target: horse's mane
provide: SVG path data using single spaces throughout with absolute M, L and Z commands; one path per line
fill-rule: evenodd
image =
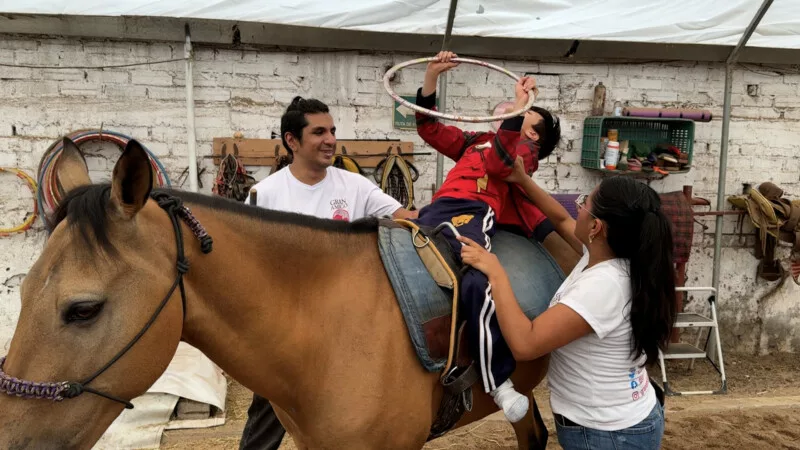
M 206 195 L 174 189 L 157 189 L 156 192 L 164 192 L 179 198 L 188 205 L 196 205 L 258 220 L 282 225 L 302 227 L 325 232 L 341 234 L 360 234 L 377 232 L 378 218 L 366 218 L 351 222 L 320 219 L 312 216 L 278 211 L 252 206 L 222 197 Z M 71 190 L 60 203 L 51 219 L 47 221 L 48 232 L 52 232 L 58 224 L 67 219 L 69 224 L 78 228 L 86 246 L 99 245 L 101 249 L 111 254 L 116 251 L 109 238 L 108 229 L 109 220 L 108 211 L 111 188 L 109 183 L 82 186 Z

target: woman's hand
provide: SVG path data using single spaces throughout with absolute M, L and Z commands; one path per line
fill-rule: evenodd
M 526 178 L 531 178 L 526 172 L 522 156 L 517 156 L 515 161 L 513 170 L 511 174 L 503 179 L 506 182 L 520 184 Z
M 485 274 L 490 279 L 506 273 L 496 256 L 474 241 L 464 236 L 461 236 L 456 239 L 466 245 L 462 246 L 461 256 L 463 263 L 471 266 Z

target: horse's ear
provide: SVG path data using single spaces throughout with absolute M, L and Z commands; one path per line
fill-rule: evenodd
M 153 185 L 153 175 L 148 155 L 142 146 L 136 140 L 130 140 L 113 170 L 112 179 L 111 200 L 123 218 L 131 219 L 143 208 L 146 203 Z
M 58 183 L 64 192 L 69 192 L 78 187 L 91 184 L 87 165 L 83 153 L 75 143 L 69 137 L 63 137 L 62 146 L 62 151 L 56 162 L 56 172 Z

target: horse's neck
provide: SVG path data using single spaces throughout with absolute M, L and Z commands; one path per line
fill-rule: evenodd
M 374 269 L 376 254 L 375 237 L 368 234 L 349 236 L 295 226 L 277 224 L 233 216 L 226 213 L 208 213 L 198 208 L 193 209 L 214 240 L 213 252 L 205 255 L 194 249 L 190 256 L 191 269 L 187 275 L 187 312 L 183 336 L 186 341 L 200 349 L 223 369 L 252 390 L 269 393 L 273 400 L 281 401 L 283 395 L 291 395 L 288 385 L 310 369 L 308 359 L 326 336 L 326 325 L 337 322 L 344 327 L 348 320 L 360 320 L 355 317 L 346 317 L 355 299 L 347 297 L 346 284 L 353 282 L 344 275 Z

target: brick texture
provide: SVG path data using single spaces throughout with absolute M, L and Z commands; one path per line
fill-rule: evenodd
M 193 81 L 196 100 L 197 149 L 206 173 L 202 178 L 203 192 L 209 193 L 215 169 L 209 158 L 213 138 L 242 131 L 246 137 L 267 138 L 279 130 L 280 115 L 295 95 L 314 97 L 330 104 L 341 138 L 396 138 L 413 141 L 418 151 L 432 151 L 412 132 L 391 129 L 392 102 L 381 86 L 385 67 L 423 55 L 358 52 L 296 53 L 245 51 L 197 47 Z M 123 68 L 62 70 L 0 67 L 0 165 L 20 167 L 34 176 L 42 153 L 59 136 L 78 129 L 100 127 L 133 134 L 158 155 L 175 181 L 186 167 L 186 112 L 184 63 L 173 62 Z M 537 177 L 549 191 L 589 193 L 601 178 L 580 167 L 583 120 L 590 112 L 593 88 L 600 80 L 607 88 L 606 113 L 610 113 L 616 101 L 625 106 L 707 108 L 714 113 L 712 123 L 697 123 L 693 171 L 649 183 L 658 191 L 680 190 L 683 185 L 693 185 L 695 194 L 715 202 L 721 129 L 724 71 L 721 65 L 701 63 L 597 64 L 583 65 L 490 61 L 521 74 L 541 72 L 552 74 L 538 77 L 541 94 L 538 102 L 560 114 L 564 138 L 556 152 L 541 164 Z M 743 183 L 777 182 L 795 197 L 800 196 L 800 167 L 797 146 L 800 138 L 800 77 L 794 67 L 740 67 L 735 72 L 726 195 L 740 193 Z M 789 283 L 770 299 L 770 306 L 759 308 L 755 300 L 772 286 L 754 277 L 756 262 L 744 240 L 739 240 L 734 217 L 726 217 L 720 302 L 723 338 L 729 349 L 759 351 L 798 350 L 800 319 L 789 313 L 799 289 Z M 183 50 L 173 44 L 21 38 L 0 35 L 0 62 L 19 65 L 92 66 L 129 64 L 177 58 Z M 8 256 L 0 266 L 0 347 L 10 338 L 19 303 L 19 282 L 40 252 L 45 238 L 39 221 L 34 230 L 0 240 L 0 252 Z M 456 69 L 449 77 L 447 109 L 469 115 L 488 115 L 496 104 L 513 97 L 513 82 L 504 75 L 469 66 Z M 689 264 L 689 282 L 695 285 L 710 284 L 714 221 L 704 217 L 696 227 L 695 249 Z M 0 227 L 21 221 L 31 206 L 31 196 L 15 178 L 0 173 Z M 435 176 L 435 155 L 417 157 L 420 176 L 415 188 L 420 207 L 429 202 Z M 414 94 L 422 79 L 424 66 L 415 66 L 399 72 L 393 88 L 400 94 Z M 89 158 L 94 176 L 108 177 L 116 150 L 95 150 L 103 156 Z M 706 304 L 702 296 L 690 296 L 688 307 L 702 311 Z M 750 326 L 757 318 L 770 325 L 760 332 Z M 464 124 L 467 130 L 485 130 L 486 124 Z M 756 95 L 748 95 L 748 85 L 757 85 Z M 266 170 L 253 168 L 261 178 Z M 446 160 L 445 172 L 453 165 Z

